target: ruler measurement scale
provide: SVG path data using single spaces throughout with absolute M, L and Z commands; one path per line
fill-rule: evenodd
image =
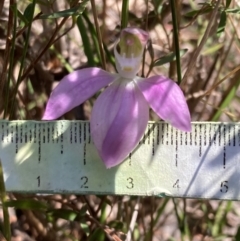
M 240 123 L 193 123 L 192 132 L 187 133 L 177 130 L 165 123 L 158 123 L 150 122 L 144 136 L 137 147 L 124 163 L 114 168 L 107 170 L 101 162 L 91 141 L 89 122 L 75 121 L 58 121 L 48 122 L 26 121 L 0 121 L 0 156 L 3 166 L 7 191 L 21 192 L 68 193 L 84 193 L 128 195 L 161 195 L 200 198 L 233 199 L 240 200 Z

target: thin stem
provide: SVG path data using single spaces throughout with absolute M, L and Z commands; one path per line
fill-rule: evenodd
M 10 3 L 8 17 L 8 26 L 7 30 L 6 45 L 4 53 L 3 61 L 2 72 L 0 76 L 0 95 L 2 99 L 3 93 L 7 72 L 8 63 L 9 59 L 9 55 L 11 42 L 11 37 L 12 33 L 13 23 L 14 16 L 13 11 L 11 7 L 14 6 L 15 2 L 14 0 L 10 0 Z
M 131 241 L 131 239 L 134 229 L 138 214 L 139 210 L 139 205 L 140 199 L 138 196 L 137 203 L 135 205 L 131 220 L 129 227 L 129 229 L 127 233 L 126 241 Z
M 102 37 L 99 25 L 97 17 L 97 13 L 95 4 L 95 0 L 91 0 L 91 4 L 94 18 L 94 22 L 95 24 L 96 30 L 98 41 L 100 53 L 102 66 L 103 69 L 106 70 L 106 61 L 104 52 L 103 45 Z
M 177 71 L 178 83 L 179 85 L 181 82 L 182 77 L 181 74 L 181 68 L 180 51 L 179 45 L 178 30 L 178 22 L 176 12 L 176 7 L 175 0 L 170 0 L 171 11 L 172 15 L 173 27 L 173 34 L 175 50 L 176 60 Z
M 186 82 L 189 76 L 192 72 L 195 65 L 197 59 L 201 51 L 207 40 L 211 30 L 214 23 L 215 18 L 218 12 L 218 8 L 221 1 L 219 0 L 218 0 L 215 6 L 215 8 L 212 13 L 210 18 L 209 23 L 202 39 L 199 45 L 194 53 L 194 54 L 189 63 L 188 68 L 181 82 L 181 86 L 183 86 Z
M 6 201 L 7 201 L 7 197 L 5 188 L 3 172 L 1 161 L 1 158 L 0 160 L 0 194 L 2 205 L 4 221 L 3 233 L 7 241 L 11 241 L 11 230 L 9 216 L 8 209 L 5 205 Z
M 26 40 L 23 51 L 22 56 L 20 68 L 16 85 L 14 91 L 14 96 L 16 96 L 18 89 L 19 86 L 21 82 L 21 79 L 24 66 L 25 58 L 27 53 L 29 40 L 30 38 L 31 29 L 34 13 L 36 2 L 36 0 L 33 0 L 32 4 L 31 15 L 31 19 L 28 21 L 30 22 L 29 25 L 26 36 Z M 16 98 L 14 98 L 13 101 L 12 106 L 11 104 L 10 116 L 9 118 L 11 119 L 13 115 L 14 105 L 15 107 Z
M 176 198 L 172 198 L 173 204 L 174 204 L 174 208 L 178 223 L 179 227 L 180 229 L 181 227 L 181 220 L 180 216 L 178 212 L 177 205 L 175 199 Z
M 21 81 L 23 81 L 29 74 L 39 60 L 46 52 L 51 46 L 54 42 L 55 44 L 57 38 L 56 37 L 59 31 L 63 26 L 65 23 L 69 18 L 70 17 L 64 17 L 61 22 L 57 26 L 49 40 L 44 48 L 41 50 L 39 55 L 32 61 L 27 69 L 23 74 L 21 78 Z M 74 7 L 78 2 L 78 0 L 75 0 L 71 5 L 71 7 Z M 34 19 L 36 19 L 35 17 Z
M 122 9 L 121 24 L 121 29 L 126 28 L 128 24 L 128 12 L 129 4 L 129 0 L 123 0 L 122 5 Z
M 146 46 L 143 53 L 142 67 L 142 71 L 141 76 L 144 77 L 145 68 L 145 64 L 146 52 Z M 146 2 L 147 9 L 146 7 L 146 17 L 145 30 L 148 31 L 148 0 Z
M 14 63 L 15 44 L 16 37 L 17 19 L 17 6 L 15 2 L 12 6 L 13 15 L 14 19 L 13 24 L 13 30 L 11 42 L 10 58 L 9 65 L 8 76 L 6 90 L 6 97 L 4 103 L 4 119 L 6 118 L 7 114 L 8 106 L 9 102 L 9 98 L 10 80 L 11 80 Z

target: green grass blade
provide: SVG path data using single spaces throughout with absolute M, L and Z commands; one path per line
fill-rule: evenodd
M 0 159 L 0 196 L 2 204 L 3 214 L 3 219 L 4 217 L 3 224 L 3 234 L 5 237 L 7 241 L 11 241 L 11 232 L 10 221 L 9 217 L 8 210 L 7 206 L 5 204 L 7 201 L 7 196 L 5 188 L 3 172 L 2 164 Z
M 238 77 L 231 87 L 225 92 L 227 93 L 225 97 L 224 96 L 219 106 L 219 108 L 216 112 L 211 119 L 211 121 L 217 121 L 221 115 L 223 110 L 230 105 L 231 102 L 234 97 L 235 97 L 236 93 L 237 90 L 240 83 L 240 77 Z
M 84 52 L 88 60 L 88 66 L 96 66 L 96 64 L 94 60 L 94 52 L 91 47 L 91 42 L 87 33 L 88 33 L 88 31 L 83 21 L 82 15 L 77 18 L 77 24 L 79 31 L 81 35 L 83 44 Z
M 82 14 L 85 9 L 88 2 L 88 0 L 85 0 L 79 4 L 79 6 L 69 9 L 57 12 L 48 14 L 43 14 L 40 16 L 38 17 L 41 19 L 53 19 L 60 18 L 64 17 L 77 16 L 81 14 Z

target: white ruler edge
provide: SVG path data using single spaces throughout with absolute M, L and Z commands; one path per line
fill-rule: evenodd
M 149 122 L 145 135 L 139 145 L 121 165 L 107 170 L 99 157 L 91 140 L 89 132 L 89 122 L 77 121 L 10 121 L 0 120 L 0 157 L 3 167 L 6 188 L 8 192 L 35 193 L 60 193 L 130 195 L 136 195 L 145 196 L 149 195 L 194 198 L 240 200 L 240 123 L 196 122 L 192 124 L 192 133 L 180 132 L 164 122 Z

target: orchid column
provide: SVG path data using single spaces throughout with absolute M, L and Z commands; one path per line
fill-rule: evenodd
M 44 115 L 43 120 L 52 120 L 58 118 L 68 111 L 84 102 L 102 88 L 109 85 L 107 89 L 103 91 L 96 101 L 93 107 L 90 123 L 91 127 L 91 136 L 100 156 L 107 168 L 115 166 L 121 163 L 138 144 L 146 129 L 149 117 L 149 106 L 153 109 L 160 118 L 168 122 L 175 127 L 183 131 L 191 131 L 190 114 L 183 93 L 177 84 L 169 78 L 162 76 L 155 76 L 148 78 L 141 78 L 136 75 L 140 67 L 144 49 L 149 37 L 148 33 L 140 29 L 134 28 L 126 28 L 122 30 L 119 43 L 115 45 L 114 52 L 118 74 L 112 74 L 98 68 L 88 68 L 75 71 L 64 77 L 57 87 L 53 91 L 48 101 Z

